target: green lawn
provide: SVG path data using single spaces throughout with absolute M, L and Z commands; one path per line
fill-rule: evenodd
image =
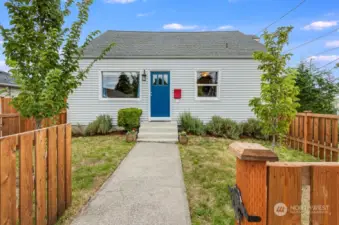
M 228 147 L 232 140 L 220 138 L 190 136 L 189 144 L 185 146 L 179 145 L 183 166 L 185 182 L 186 185 L 192 221 L 192 225 L 225 225 L 234 224 L 234 215 L 229 196 L 227 186 L 235 184 L 235 157 L 228 152 Z M 288 149 L 284 147 L 279 147 L 275 149 L 279 157 L 280 161 L 318 161 L 313 157 L 297 151 Z M 250 140 L 241 140 L 249 142 L 258 142 L 268 147 L 271 145 L 267 142 Z
M 72 157 L 73 172 L 72 176 L 73 192 L 72 194 L 73 198 L 72 206 L 67 210 L 65 214 L 58 222 L 58 224 L 69 224 L 73 218 L 88 201 L 90 198 L 101 186 L 114 171 L 132 148 L 135 144 L 131 143 L 127 143 L 125 140 L 125 136 L 112 135 L 110 136 L 83 137 L 73 138 L 72 145 Z

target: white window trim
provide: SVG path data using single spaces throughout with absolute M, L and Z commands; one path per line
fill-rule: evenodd
M 195 90 L 195 100 L 201 101 L 199 100 L 208 101 L 216 101 L 220 100 L 220 93 L 221 75 L 221 71 L 219 70 L 201 69 L 197 69 L 195 72 L 194 80 Z M 199 71 L 200 72 L 217 72 L 217 82 L 218 80 L 217 84 L 209 84 L 199 85 L 202 86 L 217 86 L 217 96 L 215 97 L 198 97 L 198 87 L 197 80 Z
M 116 70 L 100 70 L 99 73 L 99 100 L 102 101 L 141 101 L 142 97 L 142 78 L 143 70 L 126 70 L 124 69 L 120 70 L 114 69 Z M 103 98 L 102 95 L 102 84 L 103 72 L 139 72 L 139 97 L 137 98 Z

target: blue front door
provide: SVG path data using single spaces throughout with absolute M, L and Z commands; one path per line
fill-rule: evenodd
M 154 118 L 169 118 L 170 116 L 170 72 L 151 72 L 151 117 Z

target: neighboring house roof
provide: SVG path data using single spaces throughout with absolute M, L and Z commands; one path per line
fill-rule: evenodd
M 248 36 L 255 40 L 260 40 L 260 37 L 256 35 L 246 35 Z
M 10 75 L 9 73 L 2 71 L 0 71 L 0 86 L 10 87 L 14 87 L 18 88 L 18 86 L 14 81 L 14 80 Z
M 91 58 L 99 56 L 104 49 L 112 42 L 116 44 L 112 49 L 104 58 L 223 58 L 252 58 L 253 51 L 265 51 L 265 46 L 253 39 L 253 35 L 246 35 L 238 31 L 206 32 L 150 32 L 128 31 L 107 31 L 92 41 L 88 47 L 84 50 L 84 58 Z

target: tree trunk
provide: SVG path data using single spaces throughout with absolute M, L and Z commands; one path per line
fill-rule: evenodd
M 35 128 L 37 129 L 41 129 L 42 121 L 42 119 L 35 119 L 36 124 Z
M 275 118 L 273 123 L 274 133 L 272 137 L 272 151 L 274 151 L 276 146 L 276 134 L 277 122 Z

